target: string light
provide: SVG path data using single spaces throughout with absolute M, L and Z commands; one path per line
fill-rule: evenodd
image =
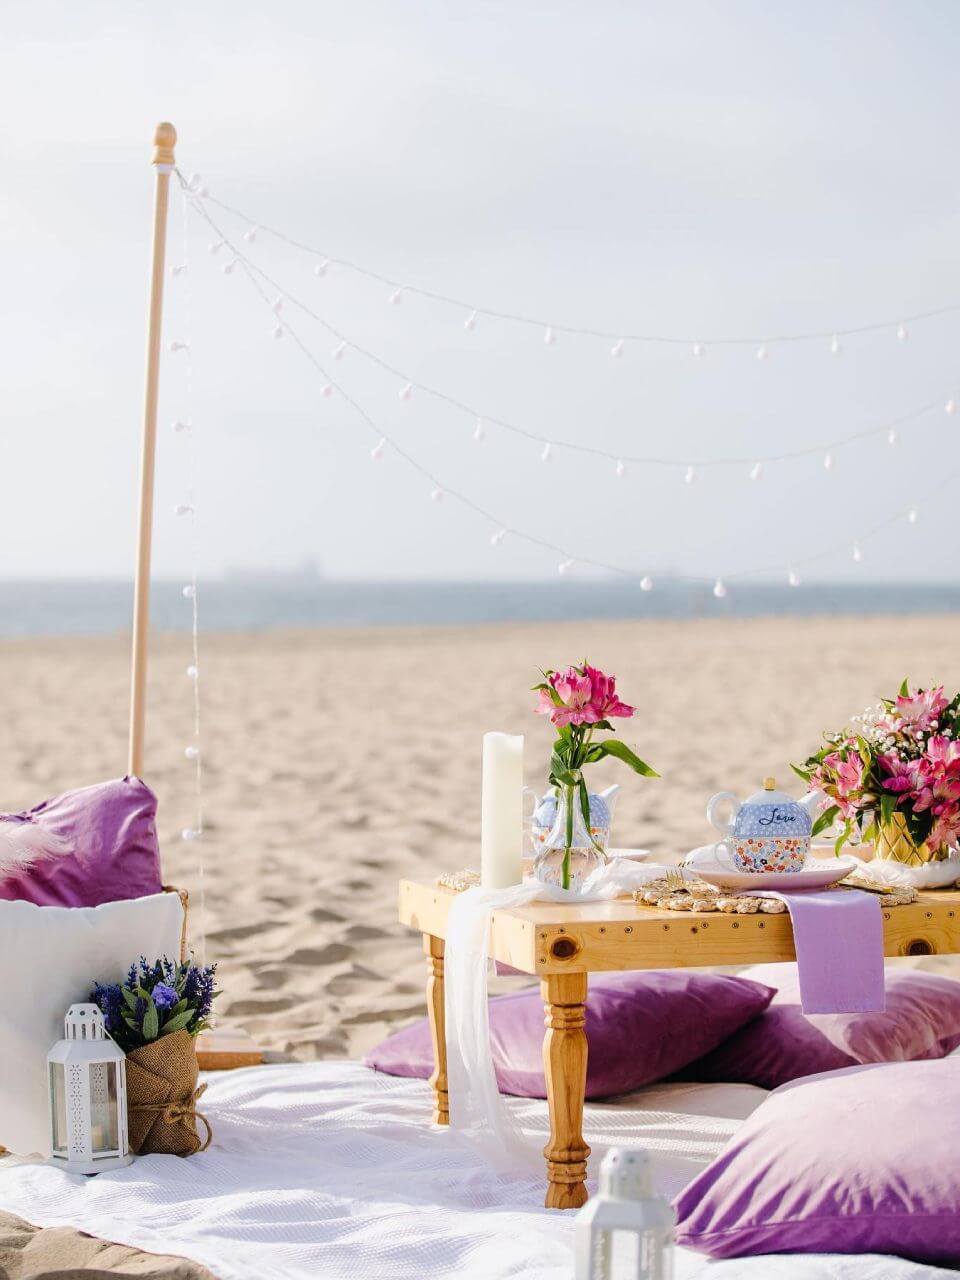
M 761 362 L 767 359 L 768 352 L 766 344 L 761 344 L 756 352 L 756 359 Z
M 284 335 L 284 327 L 282 323 L 278 323 L 273 327 L 272 334 L 273 338 L 276 340 L 282 339 Z
M 185 758 L 191 761 L 197 760 L 200 756 L 200 752 L 198 747 L 194 745 L 188 745 L 184 750 Z
M 956 410 L 956 403 L 954 399 L 950 397 L 947 401 L 944 407 L 945 414 L 952 416 Z
M 916 507 L 910 507 L 907 517 L 910 524 L 916 524 L 918 520 L 918 511 Z
M 215 255 L 219 253 L 224 243 L 221 239 L 210 243 L 208 246 L 208 251 L 211 255 Z
M 684 476 L 684 481 L 688 486 L 694 484 L 697 478 L 696 468 L 690 464 L 686 469 Z
M 178 434 L 190 431 L 191 429 L 191 423 L 187 420 L 175 419 L 172 424 L 172 429 L 174 433 Z
M 250 227 L 244 233 L 243 238 L 248 243 L 255 243 L 257 236 L 257 227 Z
M 188 350 L 188 345 L 185 341 L 174 340 L 169 343 L 169 349 L 171 353 L 176 354 L 180 352 Z
M 477 313 L 474 309 L 464 321 L 464 328 L 466 332 L 471 333 L 476 329 L 477 321 Z
M 403 290 L 397 287 L 390 295 L 390 301 L 391 305 L 399 305 L 403 299 Z
M 395 293 L 408 292 L 437 303 L 496 320 L 592 339 L 671 345 L 693 346 L 695 355 L 704 354 L 704 342 L 679 335 L 642 333 L 626 333 L 586 326 L 562 325 L 539 318 L 481 306 L 464 299 L 421 288 L 409 282 L 401 286 L 379 273 L 358 263 L 324 254 L 318 249 L 256 219 L 216 197 L 212 197 L 203 189 L 210 203 L 309 256 L 338 266 L 391 288 Z M 861 325 L 782 333 L 762 337 L 740 336 L 709 338 L 709 345 L 757 347 L 758 343 L 773 344 L 825 341 L 836 342 L 845 337 L 888 331 L 893 321 L 886 319 Z M 941 317 L 960 311 L 960 303 L 952 303 L 903 317 L 896 324 L 897 338 L 902 341 L 908 336 L 908 323 Z
M 284 299 L 282 296 L 278 296 L 271 305 L 271 308 L 275 315 L 279 316 L 283 309 L 284 303 Z
M 552 346 L 555 344 L 555 334 L 553 329 L 551 326 L 547 326 L 544 333 L 543 340 L 545 345 Z
M 576 562 L 572 559 L 568 559 L 559 563 L 557 567 L 559 575 L 564 576 L 568 574 Z
M 589 558 L 575 558 L 558 545 L 511 526 L 500 524 L 491 513 L 462 492 L 446 489 L 446 493 L 494 525 L 495 531 L 489 538 L 491 545 L 499 545 L 508 532 L 531 545 L 561 553 L 562 557 L 558 564 L 558 571 L 564 574 L 577 564 L 636 578 L 634 571 L 621 565 Z M 740 578 L 784 571 L 783 566 L 769 565 L 739 571 L 713 580 L 714 593 L 719 599 L 727 594 L 726 582 L 732 577 Z M 388 442 L 410 466 L 431 480 L 434 486 L 441 487 L 439 481 L 408 452 L 387 436 L 381 436 L 379 444 L 371 453 L 377 457 Z M 858 552 L 863 537 L 869 537 L 903 517 L 906 512 L 902 510 L 888 516 L 860 537 L 854 545 Z M 376 425 L 359 403 L 339 387 L 339 391 L 371 430 L 377 430 Z M 263 274 L 244 259 L 243 264 L 248 280 L 266 304 L 269 300 L 253 273 Z M 304 344 L 295 331 L 287 326 L 291 338 L 327 381 L 327 377 L 313 354 Z M 836 555 L 843 544 L 806 555 L 800 563 L 809 563 Z M 953 485 L 960 476 L 959 471 L 942 478 L 931 492 Z M 676 581 L 698 582 L 711 581 L 700 576 L 676 574 Z M 646 574 L 639 581 L 643 590 L 652 589 L 652 579 Z M 198 211 L 217 230 L 204 209 L 198 206 Z
M 896 446 L 898 439 L 898 437 L 896 429 L 891 427 L 888 432 L 887 437 L 887 441 L 890 446 Z
M 478 417 L 476 421 L 473 433 L 473 439 L 478 442 L 484 441 L 485 435 L 485 428 L 483 419 Z
M 640 589 L 644 592 L 651 592 L 654 588 L 654 582 L 651 576 L 645 574 L 640 581 Z
M 229 275 L 235 271 L 237 264 L 237 260 L 235 259 L 224 264 L 221 269 L 224 275 Z
M 697 358 L 702 358 L 705 354 L 705 348 L 703 344 L 699 342 L 695 342 L 692 346 L 692 354 Z
M 174 279 L 178 278 L 184 271 L 186 269 L 184 264 L 180 264 L 170 267 L 170 276 Z
M 823 468 L 828 472 L 832 470 L 834 462 L 832 454 L 828 452 L 823 456 Z
M 750 481 L 756 481 L 760 479 L 763 471 L 763 464 L 758 461 L 752 467 L 749 474 Z
M 195 664 L 191 664 L 186 667 L 185 672 L 187 678 L 191 680 L 197 680 L 199 676 L 199 669 Z
M 616 463 L 615 472 L 617 479 L 622 479 L 626 471 L 625 463 L 619 458 Z
M 546 442 L 543 446 L 540 455 L 540 460 L 542 463 L 546 463 L 550 461 L 552 456 L 552 450 L 550 442 Z
M 327 383 L 321 388 L 321 394 L 324 398 L 328 398 L 332 397 L 334 390 L 333 384 Z
M 830 352 L 834 357 L 842 353 L 842 347 L 838 336 L 834 334 L 831 339 L 830 346 Z
M 192 584 L 187 584 L 182 589 L 182 594 L 185 599 L 193 599 L 196 595 L 196 587 Z
M 413 389 L 412 384 L 408 383 L 402 387 L 398 393 L 398 396 L 400 400 L 405 402 L 410 400 Z
M 614 358 L 618 358 L 623 355 L 625 344 L 623 339 L 618 339 L 611 349 L 611 356 Z
M 853 545 L 852 558 L 854 562 L 859 563 L 863 560 L 863 552 L 858 542 Z
M 370 456 L 373 461 L 379 461 L 383 454 L 387 444 L 386 438 L 385 437 L 380 440 L 378 444 L 373 447 L 370 452 Z
M 787 578 L 788 585 L 792 588 L 798 588 L 801 584 L 801 578 L 793 568 L 788 571 Z
M 185 516 L 194 513 L 194 507 L 187 503 L 180 503 L 175 506 L 174 511 L 175 515 L 179 517 Z
M 430 496 L 432 501 L 439 502 L 444 498 L 444 491 L 442 488 L 436 487 L 431 492 Z
M 347 349 L 347 344 L 345 341 L 341 341 L 333 352 L 333 358 L 338 361 L 341 361 Z
M 327 273 L 329 262 L 325 260 L 314 265 L 313 271 L 316 277 L 323 278 Z
M 182 840 L 186 842 L 192 842 L 200 839 L 200 832 L 194 828 L 187 827 L 182 830 L 181 835 Z

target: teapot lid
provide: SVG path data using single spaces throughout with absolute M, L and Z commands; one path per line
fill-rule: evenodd
M 793 797 L 786 793 L 777 789 L 775 776 L 766 776 L 763 781 L 763 789 L 750 796 L 745 803 L 751 805 L 764 804 L 783 804 L 794 805 L 799 803 Z

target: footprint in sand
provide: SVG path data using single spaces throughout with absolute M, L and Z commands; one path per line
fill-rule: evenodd
M 292 996 L 261 1000 L 251 999 L 245 999 L 235 1000 L 223 1011 L 231 1016 L 246 1017 L 280 1012 L 288 1010 L 299 1002 L 297 997 Z
M 351 959 L 354 953 L 353 948 L 339 943 L 332 943 L 322 948 L 300 948 L 296 950 L 286 958 L 286 963 L 316 966 L 340 963 Z

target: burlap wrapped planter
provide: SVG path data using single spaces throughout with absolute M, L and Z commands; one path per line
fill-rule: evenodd
M 212 1131 L 205 1117 L 196 1110 L 196 1103 L 207 1086 L 198 1087 L 199 1070 L 194 1040 L 186 1030 L 178 1030 L 128 1054 L 126 1060 L 128 1107 L 129 1147 L 136 1154 L 166 1154 L 188 1156 L 206 1149 L 212 1139 Z M 202 1140 L 197 1129 L 198 1120 L 206 1132 Z

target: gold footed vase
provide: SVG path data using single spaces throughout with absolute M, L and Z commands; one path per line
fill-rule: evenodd
M 945 845 L 935 851 L 926 843 L 918 846 L 910 835 L 905 816 L 901 813 L 894 813 L 888 823 L 880 824 L 878 836 L 875 847 L 875 857 L 899 862 L 905 865 L 915 867 L 946 860 L 950 851 Z

